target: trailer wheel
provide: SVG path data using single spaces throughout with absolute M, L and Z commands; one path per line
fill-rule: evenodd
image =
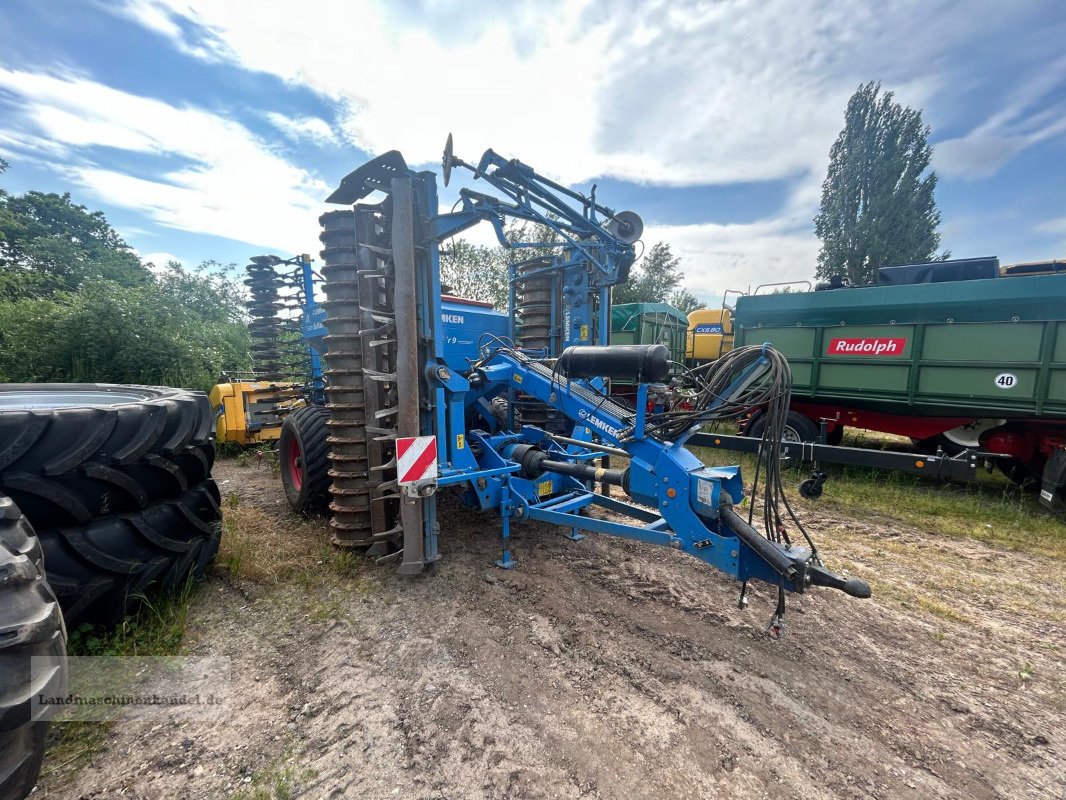
M 287 501 L 293 510 L 302 514 L 324 513 L 328 511 L 330 479 L 328 458 L 329 448 L 327 441 L 329 413 L 327 407 L 309 406 L 298 409 L 287 416 L 282 426 L 279 442 L 279 452 L 282 482 Z
M 817 425 L 809 418 L 797 412 L 789 411 L 787 417 L 782 440 L 788 442 L 817 442 L 819 438 L 819 430 Z M 745 435 L 755 438 L 762 438 L 767 422 L 766 414 L 761 412 L 745 429 Z
M 53 706 L 33 702 L 38 694 L 55 697 L 64 695 L 66 678 L 65 630 L 58 602 L 45 577 L 42 549 L 30 523 L 10 498 L 0 495 L 0 684 L 3 688 L 3 702 L 0 706 L 0 798 L 23 798 L 33 790 L 39 774 Z

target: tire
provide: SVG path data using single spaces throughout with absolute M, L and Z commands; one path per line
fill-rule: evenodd
M 214 459 L 214 445 L 210 441 L 188 446 L 171 455 L 148 454 L 132 464 L 108 465 L 89 461 L 62 475 L 46 475 L 15 471 L 0 471 L 0 489 L 12 497 L 38 529 L 89 524 L 94 518 L 111 514 L 136 513 L 163 499 L 175 498 L 209 478 Z
M 219 491 L 214 481 L 209 478 L 173 499 L 160 501 L 136 513 L 107 515 L 95 518 L 86 525 L 63 526 L 41 531 L 40 536 L 49 567 L 49 579 L 63 608 L 67 624 L 71 627 L 85 623 L 108 626 L 116 624 L 137 609 L 143 594 L 149 591 L 171 592 L 180 588 L 189 576 L 200 578 L 217 553 L 221 535 L 221 512 Z
M 279 440 L 279 457 L 282 483 L 287 501 L 295 512 L 307 515 L 328 512 L 330 480 L 329 473 L 329 447 L 327 443 L 329 412 L 327 408 L 318 406 L 307 406 L 291 413 L 284 419 Z
M 53 707 L 33 701 L 39 693 L 54 697 L 63 696 L 66 690 L 65 631 L 59 605 L 45 577 L 41 545 L 29 522 L 10 498 L 0 495 L 0 799 L 22 799 L 31 792 L 38 778 Z M 43 664 L 33 657 L 48 658 Z
M 148 455 L 174 456 L 192 444 L 210 441 L 213 420 L 208 397 L 203 393 L 165 387 L 131 386 L 104 384 L 7 384 L 0 387 L 0 471 L 52 476 L 68 473 L 88 461 L 108 465 L 129 465 Z
M 784 441 L 805 442 L 817 442 L 819 438 L 819 430 L 817 425 L 807 417 L 794 411 L 789 411 L 786 419 Z M 762 438 L 767 422 L 766 414 L 762 413 L 751 422 L 745 429 L 745 435 L 755 438 Z
M 211 439 L 214 423 L 207 395 L 178 388 L 99 384 L 11 384 L 0 386 L 0 490 L 12 497 L 38 532 L 49 567 L 50 579 L 70 626 L 82 623 L 113 625 L 136 608 L 136 597 L 151 589 L 178 589 L 191 573 L 199 577 L 218 549 L 221 517 L 218 490 L 210 476 L 215 454 Z

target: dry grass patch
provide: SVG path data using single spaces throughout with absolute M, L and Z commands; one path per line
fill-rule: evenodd
M 254 507 L 242 505 L 233 494 L 226 501 L 224 509 L 223 534 L 215 566 L 226 571 L 230 576 L 258 583 L 274 583 L 292 578 L 312 568 L 319 561 L 325 539 L 322 519 L 305 519 L 295 515 L 280 519 Z

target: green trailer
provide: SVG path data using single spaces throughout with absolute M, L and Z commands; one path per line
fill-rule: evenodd
M 847 425 L 905 435 L 924 443 L 976 448 L 999 455 L 1003 469 L 1017 479 L 1041 470 L 1052 455 L 1066 446 L 1066 274 L 1008 275 L 984 279 L 915 283 L 743 297 L 736 302 L 736 346 L 769 342 L 786 355 L 793 369 L 793 408 L 797 438 L 806 440 L 816 437 L 821 420 L 827 420 L 831 444 Z
M 684 362 L 687 343 L 688 319 L 681 311 L 666 303 L 630 303 L 611 306 L 611 324 L 610 343 L 627 345 L 646 344 L 664 344 L 669 348 L 672 361 L 679 365 Z

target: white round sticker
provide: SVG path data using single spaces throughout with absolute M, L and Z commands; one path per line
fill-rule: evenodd
M 995 384 L 997 388 L 1006 390 L 1014 388 L 1018 382 L 1017 376 L 1012 373 L 1000 373 L 995 378 Z

